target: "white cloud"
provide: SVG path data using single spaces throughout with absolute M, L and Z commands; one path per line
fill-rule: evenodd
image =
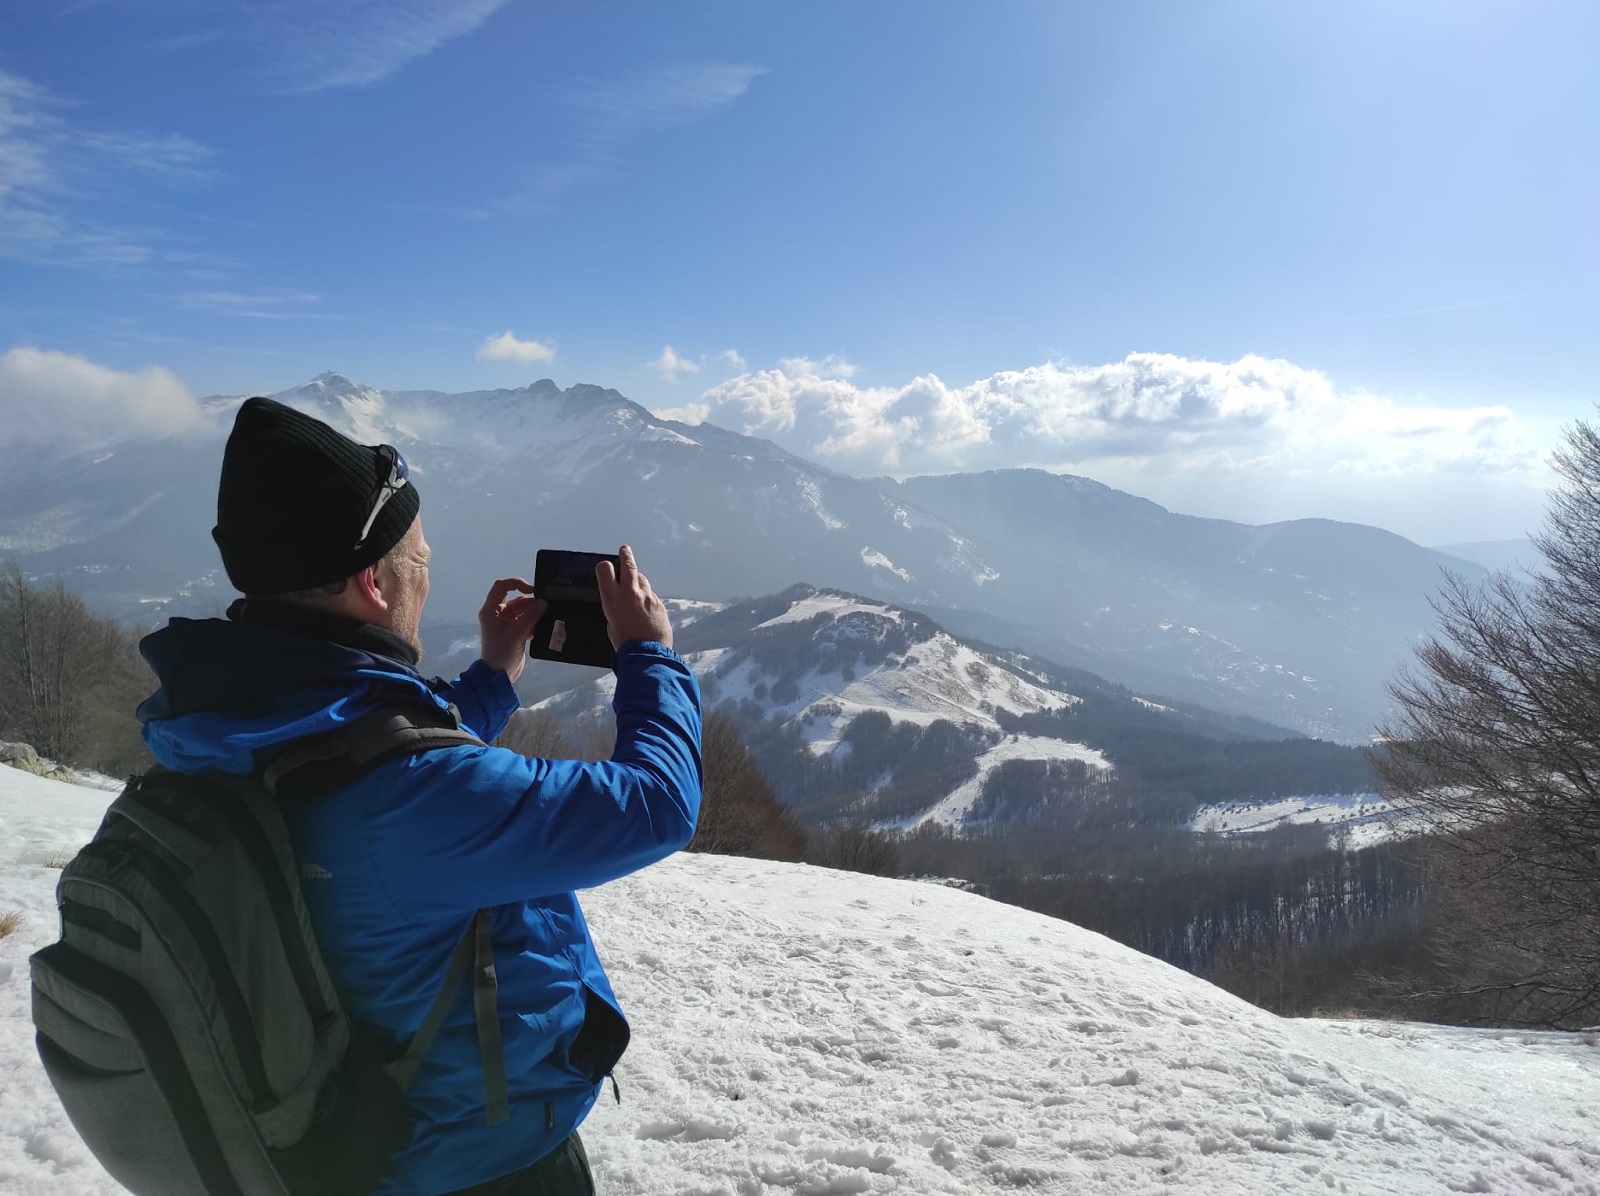
M 172 434 L 203 427 L 207 421 L 200 406 L 175 374 L 156 366 L 124 373 L 71 354 L 18 346 L 0 356 L 0 445 L 27 443 L 73 447 L 97 445 L 132 436 Z
M 1165 474 L 1402 476 L 1419 472 L 1538 477 L 1541 451 L 1510 410 L 1502 406 L 1450 407 L 1337 389 L 1327 375 L 1283 361 L 1251 356 L 1227 363 L 1137 352 L 1118 362 L 1091 367 L 1051 363 L 1000 373 L 957 387 L 929 374 L 899 386 L 863 387 L 852 382 L 853 366 L 837 360 L 785 359 L 776 369 L 748 372 L 712 387 L 702 396 L 711 421 L 763 436 L 847 470 L 902 474 L 1031 465 L 1129 477 Z
M 337 86 L 362 86 L 378 82 L 451 40 L 472 33 L 509 0 L 278 0 L 257 10 L 263 40 L 271 47 L 274 81 L 285 91 L 303 93 Z
M 746 368 L 747 363 L 743 356 L 733 349 L 728 349 L 723 351 L 718 355 L 718 359 L 734 368 L 742 371 Z
M 523 363 L 537 363 L 551 361 L 555 355 L 555 347 L 533 340 L 520 340 L 508 329 L 499 335 L 487 338 L 477 351 L 477 356 L 482 360 L 509 361 Z
M 710 409 L 704 404 L 691 402 L 680 407 L 654 409 L 653 413 L 661 419 L 675 421 L 690 425 L 697 425 L 706 421 Z
M 676 382 L 681 374 L 691 374 L 698 373 L 701 367 L 698 362 L 680 357 L 670 345 L 665 345 L 659 356 L 649 364 L 661 373 L 670 382 Z
M 205 166 L 211 152 L 204 146 L 183 136 L 80 129 L 61 114 L 66 106 L 37 84 L 0 69 L 0 256 L 83 265 L 132 265 L 152 259 L 163 236 L 148 230 L 137 234 L 86 217 L 83 202 L 129 186 L 129 176 L 143 175 L 167 185 L 190 183 L 211 177 Z

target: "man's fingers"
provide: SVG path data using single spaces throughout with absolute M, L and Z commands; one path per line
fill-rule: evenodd
M 492 585 L 482 609 L 484 613 L 494 613 L 498 610 L 512 591 L 517 590 L 530 594 L 534 591 L 532 583 L 521 577 L 499 578 Z
M 530 609 L 537 605 L 544 605 L 543 600 L 537 598 L 524 596 L 507 601 L 502 609 L 503 616 L 514 620 L 519 619 Z
M 626 586 L 631 586 L 638 571 L 636 561 L 631 547 L 625 544 L 619 547 L 620 570 L 618 578 L 619 582 Z

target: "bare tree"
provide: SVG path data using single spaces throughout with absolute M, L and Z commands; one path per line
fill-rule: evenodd
M 689 847 L 690 851 L 791 861 L 804 859 L 807 839 L 804 829 L 780 799 L 750 754 L 733 720 L 715 711 L 705 717 L 702 740 L 704 791 L 697 832 Z
M 1417 808 L 1432 832 L 1427 858 L 1430 895 L 1441 909 L 1435 925 L 1440 950 L 1454 967 L 1456 996 L 1469 992 L 1502 1022 L 1578 1026 L 1600 1021 L 1600 433 L 1581 421 L 1570 429 L 1553 462 L 1563 482 L 1552 492 L 1543 534 L 1534 540 L 1547 566 L 1529 585 L 1506 572 L 1479 588 L 1452 577 L 1437 605 L 1442 631 L 1418 648 L 1416 665 L 1390 686 L 1399 712 L 1381 731 L 1387 743 L 1374 762 L 1390 795 Z
M 496 746 L 504 747 L 530 758 L 572 758 L 572 751 L 557 719 L 548 710 L 524 707 L 514 712 L 500 735 L 495 741 Z
M 41 585 L 29 581 L 13 561 L 0 569 L 0 734 L 23 739 L 46 757 L 68 763 L 118 769 L 142 767 L 148 758 L 138 740 L 133 707 L 149 690 L 149 675 L 137 653 L 133 636 L 112 619 L 94 614 L 60 579 Z
M 847 822 L 832 826 L 815 838 L 809 858 L 811 862 L 822 866 L 880 876 L 894 876 L 899 874 L 899 851 L 896 839 L 863 823 Z

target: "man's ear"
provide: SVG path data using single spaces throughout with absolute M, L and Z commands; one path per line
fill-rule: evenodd
M 386 576 L 380 576 L 380 570 L 385 562 L 380 561 L 363 569 L 353 577 L 353 586 L 357 595 L 363 604 L 382 612 L 388 612 L 392 602 L 392 596 L 389 592 L 391 579 Z

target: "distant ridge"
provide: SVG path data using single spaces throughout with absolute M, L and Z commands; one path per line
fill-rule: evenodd
M 1081 477 L 1026 470 L 868 481 L 827 470 L 756 437 L 660 418 L 612 388 L 539 379 L 523 387 L 458 393 L 372 388 L 331 370 L 274 397 L 312 412 L 362 440 L 401 446 L 413 468 L 437 562 L 429 617 L 451 623 L 470 618 L 491 578 L 530 569 L 536 548 L 635 545 L 652 580 L 667 594 L 717 600 L 774 592 L 801 581 L 940 612 L 962 634 L 1024 649 L 1179 698 L 1332 738 L 1364 741 L 1388 706 L 1383 685 L 1435 621 L 1427 600 L 1447 567 L 1479 578 L 1479 567 L 1363 525 L 1309 519 L 1260 527 L 1187 516 Z M 9 458 L 0 475 L 0 553 L 15 555 L 33 574 L 61 573 L 96 605 L 140 620 L 223 609 L 231 597 L 210 542 L 217 460 L 237 397 L 205 400 L 212 426 L 189 436 L 130 440 L 93 454 Z

